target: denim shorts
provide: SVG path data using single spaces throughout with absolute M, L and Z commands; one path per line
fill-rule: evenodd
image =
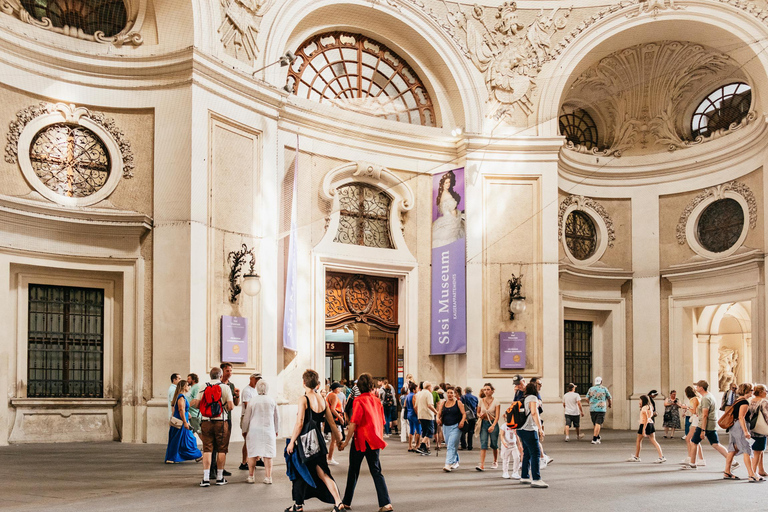
M 498 422 L 491 433 L 488 432 L 488 428 L 491 426 L 491 422 L 486 420 L 482 420 L 480 431 L 480 436 L 481 450 L 485 450 L 489 449 L 489 445 L 491 450 L 497 450 L 498 448 L 499 427 Z
M 764 436 L 753 435 L 754 442 L 752 446 L 752 450 L 756 452 L 764 451 L 766 448 L 766 441 L 768 438 Z
M 697 427 L 692 437 L 691 442 L 697 445 L 701 443 L 702 439 L 702 432 L 711 445 L 719 444 L 719 440 L 718 436 L 717 431 L 713 430 L 704 431 L 699 427 Z

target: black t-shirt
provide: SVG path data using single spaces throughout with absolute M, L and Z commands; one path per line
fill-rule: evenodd
M 733 415 L 735 421 L 739 421 L 740 409 L 745 406 L 748 407 L 749 405 L 748 401 L 744 399 L 739 399 L 734 402 L 732 411 Z M 748 421 L 748 415 L 744 418 Z

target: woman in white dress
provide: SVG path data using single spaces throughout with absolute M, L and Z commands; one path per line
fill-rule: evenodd
M 465 237 L 465 225 L 463 213 L 457 209 L 461 198 L 454 190 L 456 182 L 456 176 L 452 171 L 448 171 L 441 179 L 438 186 L 438 192 L 436 200 L 439 215 L 432 225 L 432 247 L 442 247 Z
M 264 462 L 265 470 L 265 478 L 263 482 L 267 484 L 272 484 L 272 458 L 276 456 L 276 438 L 278 434 L 278 424 L 279 420 L 276 401 L 267 396 L 268 386 L 264 380 L 260 380 L 256 385 L 257 395 L 252 397 L 245 411 L 242 424 L 244 434 L 247 434 L 246 439 L 249 474 L 247 482 L 254 483 L 254 470 L 257 457 L 261 457 Z

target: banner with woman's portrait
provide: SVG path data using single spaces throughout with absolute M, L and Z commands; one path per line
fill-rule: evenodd
M 460 168 L 433 176 L 432 264 L 431 355 L 437 355 L 466 353 L 466 250 L 464 193 L 465 193 L 464 169 Z

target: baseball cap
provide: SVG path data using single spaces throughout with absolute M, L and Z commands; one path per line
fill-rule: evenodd
M 517 374 L 513 379 L 513 383 L 514 385 L 518 385 L 523 378 L 521 375 Z
M 596 377 L 595 380 L 595 385 L 601 385 L 602 383 L 602 377 Z
M 258 372 L 251 374 L 250 377 L 258 379 L 260 379 L 262 378 L 262 374 L 259 372 Z

